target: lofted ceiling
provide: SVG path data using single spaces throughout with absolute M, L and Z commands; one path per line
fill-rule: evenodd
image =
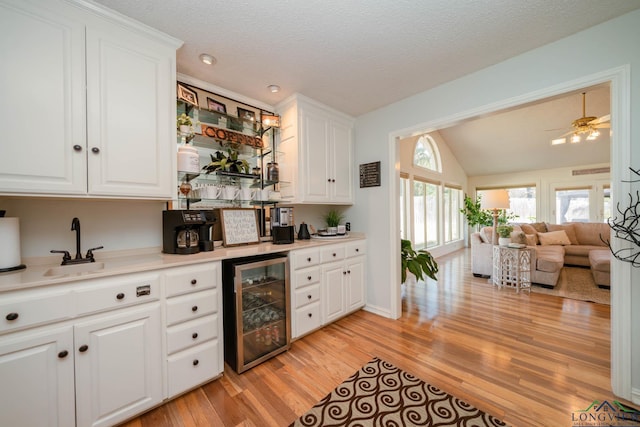
M 274 106 L 296 91 L 356 117 L 567 36 L 639 8 L 640 1 L 616 0 L 423 0 L 271 0 L 93 0 L 182 40 L 185 44 L 177 51 L 177 71 L 184 74 Z M 609 161 L 608 137 L 605 131 L 596 143 L 550 147 L 550 139 L 567 131 L 571 121 L 581 116 L 580 94 L 570 98 L 562 98 L 468 122 L 441 132 L 469 176 L 605 162 Z M 606 115 L 610 103 L 603 93 L 597 93 L 588 102 L 588 115 Z M 212 66 L 205 65 L 197 57 L 202 53 L 212 54 L 218 61 Z M 272 84 L 281 86 L 280 93 L 271 93 L 266 87 Z M 556 128 L 558 132 L 545 131 Z
M 576 119 L 582 117 L 582 92 L 586 93 L 586 115 L 598 117 L 610 114 L 610 84 L 603 84 L 505 111 L 497 112 L 486 117 L 472 119 L 438 131 L 468 176 L 476 176 L 587 165 L 610 162 L 610 129 L 600 129 L 600 135 L 595 141 L 586 141 L 582 136 L 582 142 L 574 144 L 569 142 L 569 135 L 565 144 L 552 146 L 550 141 L 572 130 L 571 123 Z

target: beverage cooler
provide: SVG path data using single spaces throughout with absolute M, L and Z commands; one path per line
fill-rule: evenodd
M 237 372 L 243 372 L 288 349 L 290 345 L 290 336 L 289 269 L 287 256 L 283 254 L 272 254 L 268 255 L 222 260 L 223 276 L 224 351 L 226 362 Z

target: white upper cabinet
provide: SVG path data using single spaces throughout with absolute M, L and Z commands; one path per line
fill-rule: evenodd
M 281 154 L 279 158 L 281 178 L 281 192 L 285 200 L 300 203 L 353 204 L 353 119 L 347 116 L 300 95 L 296 95 L 280 104 L 276 109 L 282 116 L 281 139 L 279 146 Z
M 54 0 L 31 1 L 0 0 L 0 34 L 3 41 L 0 46 L 3 97 L 0 101 L 0 123 L 5 132 L 6 142 L 0 145 L 0 193 L 49 194 L 168 199 L 173 196 L 175 177 L 175 50 L 180 45 L 178 41 L 109 11 L 92 6 L 92 11 L 84 10 L 85 2 L 76 4 Z

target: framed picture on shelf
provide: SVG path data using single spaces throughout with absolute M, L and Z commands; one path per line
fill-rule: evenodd
M 207 98 L 207 108 L 210 110 L 226 114 L 226 105 L 208 97 Z
M 249 208 L 220 208 L 220 215 L 223 240 L 223 246 L 227 247 L 240 245 L 260 243 L 258 219 L 255 209 Z
M 240 107 L 237 108 L 238 112 L 238 117 L 242 119 L 247 120 L 254 122 L 255 122 L 256 116 L 255 112 L 253 111 L 244 109 Z
M 177 88 L 177 93 L 178 99 L 182 100 L 194 106 L 198 107 L 198 100 L 197 93 L 189 88 L 178 83 Z

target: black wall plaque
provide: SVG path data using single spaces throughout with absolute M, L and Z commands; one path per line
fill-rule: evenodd
M 370 187 L 381 186 L 381 162 L 379 161 L 359 165 L 360 184 L 360 188 Z

